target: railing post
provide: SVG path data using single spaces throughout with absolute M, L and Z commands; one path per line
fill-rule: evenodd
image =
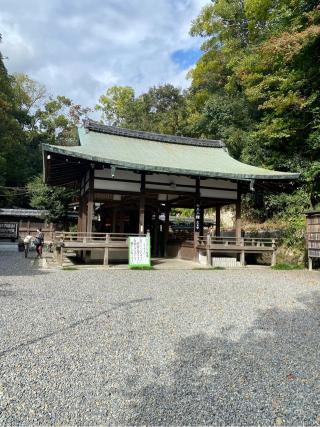
M 60 262 L 59 262 L 61 266 L 63 266 L 63 262 L 64 250 L 63 246 L 61 244 L 60 250 L 60 254 L 58 255 L 60 255 L 59 259 L 60 257 Z
M 240 265 L 243 266 L 245 265 L 245 257 L 244 244 L 244 240 L 243 236 L 240 240 L 240 244 L 242 248 L 241 250 L 240 257 Z
M 276 263 L 276 246 L 275 239 L 272 239 L 272 249 L 273 249 L 272 253 L 272 257 L 271 266 L 274 266 Z
M 104 254 L 104 265 L 109 265 L 109 250 L 108 243 L 109 245 L 110 235 L 108 234 L 106 234 L 106 238 Z
M 211 238 L 210 234 L 207 234 L 206 243 L 206 249 L 207 261 L 207 265 L 210 265 L 211 267 L 212 263 L 211 252 L 210 248 L 211 242 Z

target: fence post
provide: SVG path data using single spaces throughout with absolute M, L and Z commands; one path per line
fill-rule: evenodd
M 109 234 L 106 234 L 105 244 L 106 246 L 105 245 L 104 256 L 104 263 L 102 264 L 106 265 L 109 265 L 109 249 L 108 245 L 110 238 Z
M 63 266 L 63 263 L 64 249 L 62 245 L 60 248 L 60 265 Z
M 272 257 L 271 266 L 274 266 L 276 263 L 276 246 L 275 239 L 272 239 L 272 249 L 273 249 L 272 253 Z
M 212 263 L 211 252 L 210 248 L 211 242 L 211 238 L 210 234 L 207 234 L 206 243 L 206 247 L 207 261 L 207 265 L 210 265 L 211 267 Z
M 243 236 L 240 240 L 240 244 L 243 249 L 241 249 L 240 258 L 240 264 L 241 266 L 245 266 L 245 257 L 244 244 L 244 240 Z
M 312 257 L 308 257 L 308 267 L 309 271 L 312 271 L 313 269 L 313 262 Z

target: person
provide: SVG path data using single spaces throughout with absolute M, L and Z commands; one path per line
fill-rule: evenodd
M 35 238 L 35 245 L 37 253 L 39 258 L 42 258 L 42 251 L 44 240 L 44 236 L 42 232 L 41 228 L 36 230 L 38 231 L 37 232 Z
M 32 240 L 32 236 L 29 231 L 29 233 L 25 236 L 25 237 L 23 241 L 24 243 L 24 248 L 25 258 L 27 258 L 30 246 Z

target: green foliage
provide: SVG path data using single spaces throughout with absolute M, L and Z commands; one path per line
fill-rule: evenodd
M 297 0 L 217 0 L 202 9 L 201 14 L 192 22 L 191 35 L 203 37 L 203 55 L 189 74 L 192 82 L 188 103 L 191 114 L 188 119 L 188 128 L 193 135 L 223 138 L 232 154 L 243 161 L 265 167 L 286 171 L 296 171 L 301 173 L 300 188 L 289 195 L 283 194 L 275 195 L 266 193 L 266 201 L 257 202 L 261 193 L 254 196 L 248 196 L 246 202 L 251 214 L 263 220 L 274 215 L 288 222 L 288 233 L 284 239 L 288 245 L 301 244 L 304 225 L 303 209 L 320 204 L 320 59 L 319 55 L 320 41 L 320 10 L 317 1 Z
M 320 204 L 320 11 L 317 0 L 215 0 L 204 7 L 191 26 L 191 35 L 203 37 L 203 54 L 189 74 L 191 85 L 189 90 L 183 91 L 169 84 L 153 87 L 138 96 L 129 86 L 115 86 L 108 89 L 99 99 L 96 109 L 101 115 L 101 121 L 107 124 L 149 131 L 198 137 L 220 138 L 225 141 L 230 152 L 234 157 L 255 165 L 286 171 L 297 171 L 301 173 L 301 179 L 297 186 L 289 188 L 290 193 L 272 194 L 258 191 L 245 199 L 249 214 L 261 220 L 274 218 L 286 224 L 287 230 L 282 241 L 290 247 L 303 245 L 304 216 L 302 211 Z M 76 142 L 76 127 L 89 110 L 73 103 L 68 97 L 48 98 L 44 87 L 24 74 L 9 76 L 0 58 L 0 186 L 23 186 L 41 171 L 41 147 L 43 143 L 70 145 Z M 18 195 L 8 189 L 1 192 L 0 204 L 9 206 L 17 203 Z M 36 206 L 44 206 L 51 190 L 47 189 L 32 197 Z M 63 217 L 64 202 L 50 207 L 55 217 Z M 180 213 L 190 216 L 190 211 L 181 209 Z M 21 203 L 26 204 L 25 199 L 21 197 Z
M 232 155 L 237 158 L 240 158 L 246 142 L 247 134 L 252 125 L 252 120 L 250 116 L 249 106 L 244 97 L 234 97 L 227 93 L 223 92 L 216 92 L 209 97 L 204 106 L 201 117 L 193 128 L 195 132 L 200 135 L 204 135 L 209 138 L 223 139 Z
M 24 74 L 9 75 L 4 65 L 0 55 L 0 207 L 28 206 L 28 199 L 22 189 L 32 177 L 42 172 L 42 160 L 41 145 L 45 143 L 65 145 L 71 145 L 77 142 L 76 126 L 80 124 L 81 118 L 87 114 L 89 109 L 73 103 L 70 99 L 63 96 L 59 96 L 55 98 L 47 97 L 45 87 Z
M 265 202 L 264 209 L 268 219 L 276 215 L 281 218 L 296 217 L 302 215 L 310 207 L 309 194 L 305 189 L 301 188 L 295 191 L 290 194 L 286 193 L 272 194 L 265 196 Z
M 106 91 L 106 93 L 99 98 L 99 104 L 96 105 L 96 110 L 101 112 L 101 121 L 109 125 L 118 126 L 140 130 L 150 131 L 168 134 L 180 134 L 185 124 L 186 108 L 186 103 L 185 98 L 180 90 L 169 84 L 150 88 L 147 92 L 142 94 L 138 97 L 135 96 L 134 90 L 130 87 L 113 86 Z
M 294 248 L 299 249 L 303 251 L 305 244 L 305 215 L 300 215 L 298 216 L 287 216 L 286 219 L 287 219 L 281 240 L 282 244 L 289 248 Z
M 99 98 L 99 104 L 96 105 L 96 110 L 101 112 L 101 120 L 107 124 L 113 126 L 122 126 L 125 122 L 127 126 L 132 120 L 135 108 L 135 94 L 133 88 L 126 86 L 125 87 L 119 86 L 113 86 L 106 91 L 106 93 Z
M 23 143 L 23 133 L 21 125 L 19 121 L 19 112 L 15 100 L 13 86 L 13 78 L 9 76 L 2 60 L 0 52 L 0 186 L 18 186 L 22 184 L 26 175 L 26 168 L 23 160 L 27 153 Z M 0 204 L 4 206 L 4 192 L 0 191 Z
M 267 194 L 263 197 L 256 193 L 246 196 L 244 200 L 244 209 L 247 219 L 262 222 L 266 221 L 280 229 L 279 244 L 292 249 L 303 251 L 305 244 L 305 213 L 310 207 L 310 194 L 305 186 L 289 193 Z
M 304 268 L 304 266 L 300 264 L 293 264 L 283 263 L 279 263 L 271 267 L 272 269 L 277 270 L 300 270 Z
M 72 201 L 76 191 L 72 190 L 66 189 L 62 187 L 52 187 L 44 184 L 41 177 L 36 177 L 31 181 L 29 182 L 27 186 L 30 196 L 30 204 L 33 208 L 40 209 L 44 209 L 48 211 L 48 214 L 46 219 L 50 222 L 65 222 L 67 218 L 68 206 Z

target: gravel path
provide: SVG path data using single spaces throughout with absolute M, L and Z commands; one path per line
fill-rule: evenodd
M 251 425 L 320 425 L 320 274 L 303 271 L 280 272 L 268 270 L 185 271 L 112 271 L 98 270 L 49 272 L 37 269 L 17 253 L 0 253 L 0 425 L 100 424 L 125 425 L 197 425 L 201 424 L 228 425 L 232 424 Z

